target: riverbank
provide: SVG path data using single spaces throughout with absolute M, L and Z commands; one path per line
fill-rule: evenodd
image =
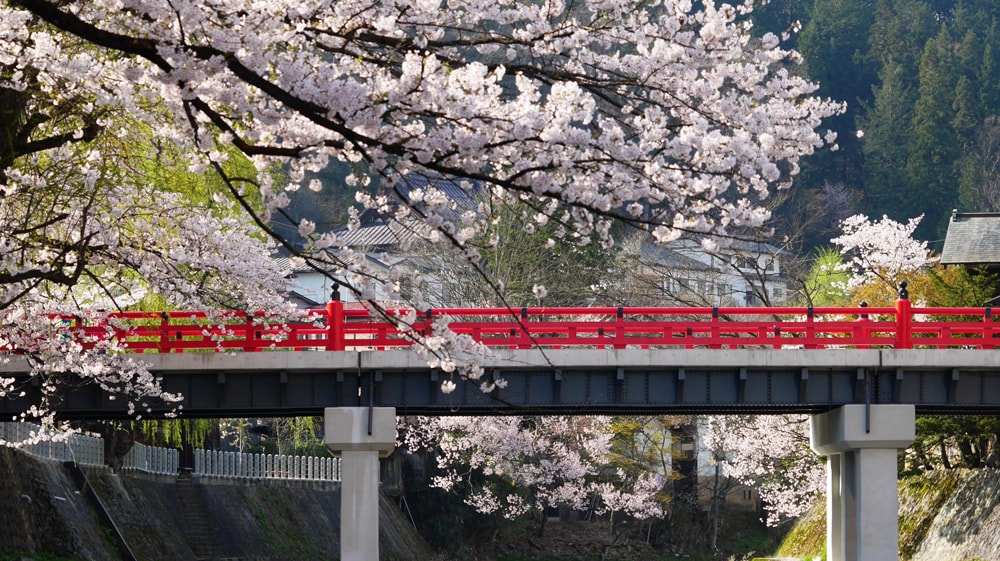
M 900 479 L 900 561 L 967 561 L 1000 559 L 1000 470 L 984 468 L 972 470 L 967 469 L 935 470 L 916 476 Z M 825 504 L 820 502 L 792 528 L 775 556 L 797 559 L 825 558 Z
M 128 558 L 115 540 L 119 533 L 135 559 L 142 561 L 189 561 L 197 558 L 318 561 L 339 557 L 340 483 L 329 482 L 198 480 L 186 488 L 175 477 L 150 475 L 115 475 L 105 468 L 85 469 L 86 479 L 82 484 L 74 481 L 68 468 L 57 462 L 38 460 L 0 446 L 0 551 L 11 549 L 28 552 L 40 551 L 66 558 L 99 561 L 116 561 Z M 398 506 L 383 495 L 380 515 L 381 559 L 391 561 L 425 561 L 433 556 Z M 112 522 L 100 522 L 100 507 L 87 500 L 86 487 L 92 487 Z M 212 547 L 205 555 L 204 542 Z
M 339 557 L 339 483 L 321 482 L 218 480 L 185 481 L 162 475 L 115 475 L 105 468 L 87 469 L 82 484 L 73 480 L 70 469 L 58 462 L 40 460 L 0 447 L 0 551 L 43 552 L 64 558 L 103 561 L 126 561 L 115 536 L 120 534 L 133 558 L 143 561 L 189 561 L 196 558 L 311 561 Z M 905 561 L 965 561 L 1000 558 L 1000 470 L 940 470 L 900 480 L 901 559 Z M 531 526 L 514 527 L 465 551 L 482 560 L 544 560 L 551 561 L 609 558 L 651 561 L 670 559 L 713 559 L 712 553 L 663 544 L 653 547 L 636 532 L 627 540 L 613 540 L 606 521 L 552 521 L 540 537 Z M 824 504 L 818 504 L 791 528 L 779 549 L 749 520 L 730 519 L 723 533 L 730 546 L 739 545 L 741 551 L 787 559 L 824 558 L 825 534 Z M 420 561 L 449 558 L 431 551 L 394 499 L 383 495 L 380 520 L 382 560 L 390 561 Z M 87 500 L 87 488 L 94 490 L 113 523 L 100 522 L 99 508 Z M 744 518 L 756 513 L 742 512 Z

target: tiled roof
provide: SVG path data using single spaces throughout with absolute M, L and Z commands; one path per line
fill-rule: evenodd
M 951 218 L 941 254 L 941 264 L 1000 264 L 1000 213 L 955 213 Z
M 368 250 L 375 250 L 393 247 L 412 238 L 413 234 L 408 229 L 402 228 L 397 224 L 391 226 L 384 222 L 373 222 L 352 230 L 345 227 L 336 231 L 338 239 L 343 246 Z
M 673 247 L 669 244 L 658 244 L 650 240 L 643 244 L 641 248 L 641 258 L 646 261 L 652 262 L 659 266 L 682 270 L 695 271 L 707 271 L 713 269 L 710 265 L 702 262 L 685 254 L 681 251 L 677 251 L 677 246 Z
M 369 251 L 383 251 L 393 249 L 415 237 L 408 225 L 416 225 L 406 220 L 396 222 L 371 210 L 365 210 L 361 216 L 361 226 L 354 230 L 349 230 L 346 226 L 334 230 L 341 244 L 348 247 Z M 432 185 L 446 196 L 451 204 L 443 214 L 447 220 L 459 220 L 463 212 L 476 209 L 476 194 L 479 188 L 477 183 L 473 182 L 465 187 L 454 181 L 437 178 L 430 178 L 415 174 L 409 174 L 396 184 L 390 197 L 397 199 L 401 197 L 408 198 L 411 192 Z M 422 204 L 415 204 L 415 209 L 419 210 Z
M 411 192 L 420 189 L 426 189 L 429 184 L 439 190 L 450 200 L 452 204 L 448 218 L 452 220 L 459 218 L 462 213 L 469 210 L 476 211 L 476 194 L 479 190 L 479 183 L 467 180 L 464 187 L 455 181 L 438 178 L 430 178 L 416 174 L 408 174 L 394 187 L 399 193 L 408 198 Z

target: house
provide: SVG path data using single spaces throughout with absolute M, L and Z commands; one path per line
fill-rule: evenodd
M 417 221 L 409 219 L 396 220 L 394 216 L 396 208 L 405 200 L 412 200 L 411 193 L 436 189 L 446 202 L 436 210 L 450 220 L 459 220 L 463 212 L 475 211 L 478 183 L 460 184 L 454 181 L 411 174 L 402 178 L 390 189 L 384 189 L 382 193 L 390 202 L 381 210 L 367 209 L 361 213 L 356 227 L 341 226 L 334 231 L 341 245 L 356 251 L 359 259 L 364 259 L 366 268 L 375 272 L 375 276 L 384 278 L 392 267 L 403 267 L 409 270 L 423 270 L 427 268 L 420 256 L 413 254 L 411 244 L 420 238 L 414 230 Z M 338 283 L 335 279 L 340 273 L 334 269 L 324 272 L 318 271 L 294 259 L 280 256 L 279 261 L 288 274 L 289 282 L 288 298 L 301 308 L 322 307 L 331 298 Z M 354 279 L 355 288 L 361 293 L 371 295 L 367 299 L 389 304 L 396 299 L 372 278 Z M 358 299 L 352 291 L 338 289 L 339 297 L 342 301 L 351 302 Z M 428 203 L 423 198 L 410 206 L 414 212 L 423 213 Z
M 637 243 L 633 242 L 628 250 L 638 262 L 635 278 L 628 281 L 644 303 L 727 306 L 752 306 L 781 303 L 789 297 L 787 282 L 781 273 L 780 249 L 762 242 L 735 239 L 730 245 L 714 251 L 706 250 L 699 241 L 687 237 L 663 244 L 657 243 L 644 234 Z
M 1000 213 L 960 213 L 953 210 L 942 250 L 940 262 L 945 265 L 959 265 L 972 269 L 984 268 L 991 273 L 1000 273 Z
M 333 270 L 322 272 L 306 265 L 302 260 L 279 256 L 276 260 L 287 274 L 288 283 L 285 297 L 299 309 L 311 309 L 322 308 L 332 299 L 338 299 L 345 302 L 352 302 L 358 300 L 352 292 L 342 289 L 336 279 L 338 273 Z M 370 268 L 384 271 L 388 271 L 393 264 L 379 258 L 385 255 L 361 253 L 361 257 L 367 261 Z M 383 302 L 392 300 L 380 287 L 379 283 L 371 281 L 370 285 L 364 288 L 375 296 L 371 299 Z

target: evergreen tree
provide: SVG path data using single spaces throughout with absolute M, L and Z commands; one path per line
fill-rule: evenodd
M 806 69 L 810 77 L 820 83 L 820 93 L 850 103 L 870 97 L 870 86 L 875 77 L 862 56 L 867 50 L 868 37 L 874 20 L 872 6 L 856 0 L 817 0 L 814 5 L 811 18 L 803 29 L 799 42 L 799 49 L 806 62 Z
M 959 140 L 952 125 L 955 120 L 954 102 L 958 79 L 956 68 L 958 62 L 947 26 L 943 26 L 938 36 L 927 43 L 921 60 L 919 96 L 914 107 L 913 132 L 909 145 L 909 155 L 906 167 L 906 174 L 909 185 L 907 194 L 899 208 L 887 209 L 890 216 L 901 218 L 925 215 L 916 237 L 935 240 L 943 237 L 950 211 L 957 204 L 958 166 L 962 153 Z
M 879 0 L 875 10 L 875 19 L 868 41 L 868 62 L 879 69 L 880 81 L 885 80 L 882 74 L 887 66 L 893 66 L 898 68 L 907 87 L 917 87 L 919 62 L 926 42 L 935 35 L 939 26 L 929 5 L 921 0 Z
M 984 115 L 1000 115 L 1000 61 L 997 60 L 997 56 L 1000 51 L 1000 34 L 997 29 L 998 25 L 997 19 L 993 19 L 991 24 L 984 36 L 983 43 L 983 50 L 980 67 L 978 74 L 979 98 L 981 109 Z
M 966 76 L 971 80 L 976 80 L 978 72 L 982 69 L 982 43 L 976 33 L 970 29 L 963 34 L 961 43 L 958 46 L 957 56 L 959 64 L 957 70 L 962 76 Z
M 882 71 L 881 85 L 876 87 L 874 105 L 860 121 L 860 128 L 865 132 L 863 145 L 865 194 L 863 206 L 868 215 L 878 216 L 903 207 L 909 197 L 909 185 L 901 171 L 905 169 L 909 154 L 906 143 L 911 136 L 913 117 L 913 107 L 916 97 L 916 87 L 908 85 L 908 77 L 902 64 L 888 64 Z
M 954 117 L 952 121 L 952 126 L 964 152 L 973 143 L 976 130 L 981 124 L 980 110 L 974 84 L 968 77 L 963 75 L 958 80 L 955 91 L 955 97 L 953 103 Z
M 857 0 L 816 0 L 809 18 L 800 36 L 798 47 L 806 62 L 806 70 L 811 79 L 820 83 L 819 94 L 847 103 L 847 111 L 841 115 L 830 118 L 827 123 L 830 129 L 837 133 L 840 151 L 815 155 L 804 167 L 800 183 L 817 189 L 824 181 L 854 184 L 859 182 L 861 167 L 861 150 L 854 133 L 859 108 L 870 102 L 872 85 L 876 78 L 876 73 L 865 57 L 868 39 L 874 19 L 872 2 Z

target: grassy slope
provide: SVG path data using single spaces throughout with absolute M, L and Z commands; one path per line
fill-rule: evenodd
M 964 479 L 968 477 L 968 473 L 962 470 L 938 470 L 921 475 L 902 478 L 899 483 L 900 493 L 900 559 L 906 560 L 912 557 L 927 534 L 936 516 Z M 819 501 L 807 515 L 796 522 L 775 554 L 778 558 L 826 559 L 825 542 L 826 525 L 825 520 L 825 501 Z

